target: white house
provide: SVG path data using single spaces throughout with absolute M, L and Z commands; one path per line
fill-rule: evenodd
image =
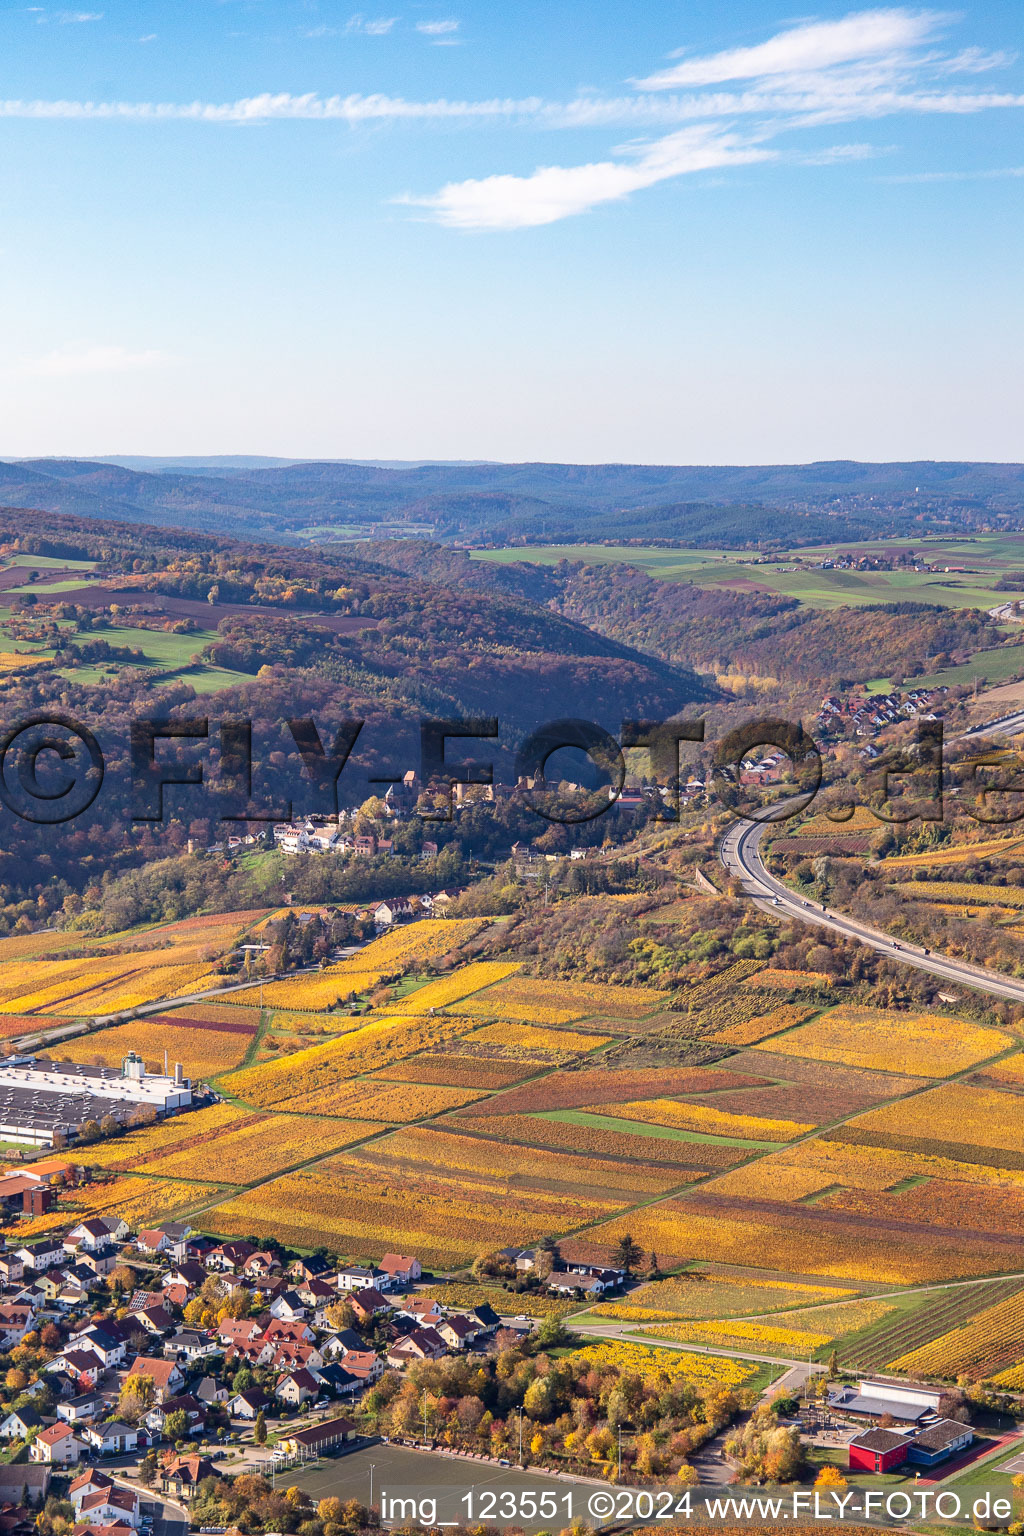
M 38 1434 L 30 1449 L 30 1456 L 33 1461 L 63 1466 L 78 1464 L 83 1447 L 69 1424 L 59 1421 Z
M 24 1408 L 18 1411 L 12 1411 L 0 1421 L 0 1438 L 5 1440 L 26 1439 L 31 1432 L 42 1427 L 43 1421 L 35 1410 L 31 1408 Z
M 378 1282 L 383 1280 L 387 1284 L 389 1276 L 374 1268 L 368 1268 L 357 1266 L 347 1266 L 338 1271 L 335 1282 L 338 1290 L 350 1292 L 361 1289 L 380 1288 Z
M 96 1452 L 109 1455 L 122 1454 L 135 1450 L 138 1443 L 138 1430 L 134 1427 L 118 1421 L 93 1423 L 82 1427 L 79 1432 L 83 1441 Z

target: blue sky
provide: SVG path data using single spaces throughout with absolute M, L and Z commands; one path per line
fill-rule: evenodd
M 742 463 L 834 458 L 1022 458 L 1022 6 L 994 0 L 953 11 L 825 5 L 807 14 L 736 0 L 546 3 L 415 0 L 357 12 L 339 0 L 85 0 L 80 8 L 10 5 L 0 11 L 0 455 L 269 453 L 289 456 Z

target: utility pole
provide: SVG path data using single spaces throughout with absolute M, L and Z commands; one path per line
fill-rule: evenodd
M 617 1472 L 617 1478 L 621 1481 L 622 1447 L 622 1429 L 621 1424 L 618 1427 L 618 1449 Z
M 523 1467 L 523 1424 L 524 1410 L 521 1405 L 518 1410 L 519 1414 L 519 1466 Z
M 427 1440 L 427 1393 L 425 1388 L 422 1393 L 421 1401 L 423 1416 L 423 1444 L 426 1448 Z
M 372 1462 L 369 1466 L 369 1508 L 370 1518 L 372 1522 L 373 1498 L 373 1481 L 375 1466 Z

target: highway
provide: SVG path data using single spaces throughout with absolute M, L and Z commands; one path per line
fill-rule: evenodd
M 766 870 L 760 856 L 759 845 L 770 824 L 739 822 L 727 832 L 720 845 L 720 858 L 727 872 L 741 881 L 743 890 L 763 910 L 828 929 L 859 941 L 896 961 L 955 984 L 972 987 L 996 996 L 1024 1003 L 1024 983 L 990 970 L 925 950 L 920 946 L 893 940 L 891 936 L 858 920 L 829 910 L 817 903 L 800 897 Z

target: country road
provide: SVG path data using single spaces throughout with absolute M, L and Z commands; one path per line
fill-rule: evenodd
M 813 901 L 801 898 L 767 871 L 761 859 L 759 844 L 769 824 L 741 822 L 727 832 L 720 846 L 720 858 L 727 872 L 740 880 L 745 894 L 753 898 L 761 908 L 851 937 L 901 963 L 951 982 L 971 987 L 1017 1002 L 1024 1002 L 1024 983 L 990 970 L 924 950 L 921 946 L 894 940 L 891 936 L 858 920 L 832 911 Z

